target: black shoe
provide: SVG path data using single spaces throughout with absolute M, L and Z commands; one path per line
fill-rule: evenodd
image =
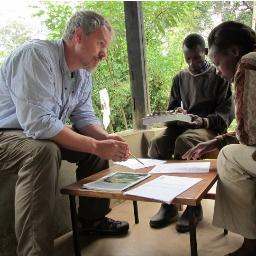
M 176 230 L 180 233 L 182 233 L 189 232 L 190 228 L 189 225 L 189 220 L 188 209 L 192 206 L 187 206 L 187 207 L 180 218 L 178 220 L 176 226 Z M 201 221 L 203 217 L 203 213 L 201 204 L 199 205 L 194 207 L 194 222 L 197 227 L 198 222 Z
M 150 220 L 150 226 L 153 228 L 162 228 L 170 224 L 178 219 L 178 211 L 176 206 L 172 204 L 170 205 L 166 204 L 162 204 L 159 210 Z
M 129 229 L 129 223 L 125 221 L 116 221 L 110 218 L 104 217 L 103 219 L 92 222 L 90 222 L 86 220 L 79 219 L 79 225 L 80 223 L 79 231 L 81 234 L 100 235 L 122 235 L 127 233 Z

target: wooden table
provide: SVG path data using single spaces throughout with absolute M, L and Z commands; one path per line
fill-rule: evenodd
M 139 197 L 123 195 L 123 192 L 109 192 L 88 190 L 82 188 L 82 184 L 94 181 L 104 176 L 113 172 L 119 171 L 136 172 L 142 172 L 146 173 L 150 171 L 153 167 L 148 167 L 141 169 L 136 170 L 132 170 L 126 167 L 116 165 L 72 184 L 61 189 L 61 193 L 69 195 L 70 203 L 71 216 L 73 232 L 73 239 L 75 255 L 80 256 L 81 254 L 79 239 L 78 222 L 78 218 L 77 214 L 75 196 L 105 198 L 116 199 L 131 200 L 133 201 L 135 221 L 135 223 L 139 223 L 137 201 L 160 202 L 158 201 Z M 179 174 L 168 174 L 174 176 L 180 176 L 201 178 L 203 180 L 198 183 L 192 187 L 175 198 L 171 203 L 178 204 L 182 204 L 190 206 L 189 208 L 190 234 L 190 238 L 191 256 L 198 256 L 197 250 L 196 227 L 194 221 L 194 208 L 200 203 L 202 199 L 207 197 L 207 193 L 216 181 L 217 179 L 216 164 L 216 160 L 210 160 L 211 164 L 209 173 Z M 148 178 L 135 186 L 138 186 L 151 180 L 159 176 L 159 174 L 153 174 Z M 185 162 L 183 161 L 167 161 L 170 162 Z M 196 162 L 195 160 L 190 162 Z

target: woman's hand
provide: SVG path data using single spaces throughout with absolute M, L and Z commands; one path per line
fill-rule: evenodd
M 190 160 L 194 159 L 193 160 L 199 159 L 205 154 L 215 150 L 216 149 L 217 149 L 218 144 L 218 140 L 217 139 L 213 139 L 208 141 L 200 143 L 186 152 L 182 157 L 182 159 Z

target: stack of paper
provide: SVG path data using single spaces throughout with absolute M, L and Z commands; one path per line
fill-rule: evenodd
M 159 165 L 154 167 L 149 173 L 192 173 L 208 173 L 210 168 L 210 162 L 205 162 L 201 161 L 203 162 L 192 162 L 172 163 L 168 163 Z
M 191 178 L 185 177 L 169 176 L 163 175 L 159 177 L 140 186 L 130 190 L 124 193 L 124 195 L 138 196 L 141 197 L 158 200 L 165 203 L 170 204 L 174 198 L 202 180 L 201 178 Z

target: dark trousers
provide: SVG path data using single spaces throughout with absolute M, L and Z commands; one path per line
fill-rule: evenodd
M 66 160 L 72 163 L 76 163 L 77 165 L 76 174 L 77 180 L 80 180 L 91 175 L 96 173 L 109 167 L 107 160 L 103 160 L 95 155 L 78 152 L 65 149 L 61 149 L 62 157 L 63 160 Z M 104 217 L 107 213 L 111 212 L 109 207 L 110 203 L 109 199 L 96 198 L 80 197 L 79 199 L 79 203 L 78 216 L 86 220 L 96 220 Z

